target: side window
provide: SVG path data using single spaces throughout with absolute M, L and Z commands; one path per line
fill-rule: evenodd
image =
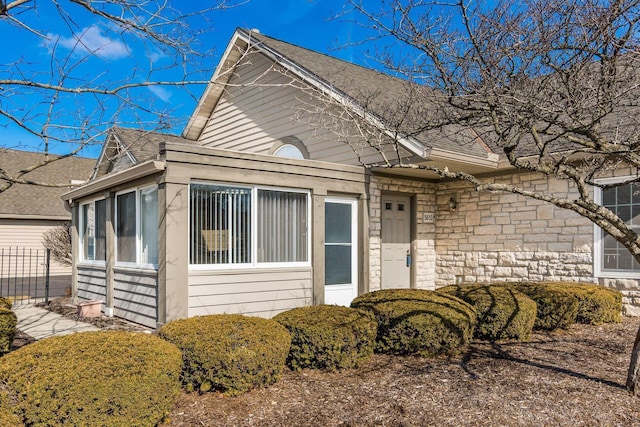
M 602 205 L 606 207 L 616 214 L 628 225 L 637 232 L 640 232 L 640 183 L 632 183 L 602 190 Z M 601 243 L 600 247 L 601 263 L 600 269 L 604 272 L 640 272 L 640 265 L 626 248 L 614 238 L 604 231 L 600 229 L 601 237 Z
M 157 187 L 153 186 L 134 190 L 116 195 L 116 219 L 115 224 L 116 246 L 116 262 L 143 265 L 157 265 L 158 261 L 158 210 Z
M 100 200 L 81 205 L 80 217 L 81 230 L 80 228 L 81 257 L 83 261 L 106 261 L 106 200 Z

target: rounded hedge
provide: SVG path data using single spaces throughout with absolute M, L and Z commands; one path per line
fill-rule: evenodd
M 180 389 L 181 352 L 173 345 L 149 334 L 116 331 L 101 331 L 80 333 L 45 339 L 21 348 L 0 359 L 0 381 L 6 394 L 0 401 L 3 417 L 18 417 L 24 425 L 53 426 L 156 426 L 169 412 Z M 12 402 L 8 409 L 7 402 Z
M 291 342 L 291 336 L 285 328 L 274 320 L 233 314 L 220 314 L 181 319 L 163 325 L 159 331 L 159 336 L 178 346 L 183 351 L 183 368 L 182 379 L 187 391 L 197 390 L 201 392 L 218 389 L 228 395 L 236 395 L 257 387 L 273 384 L 278 380 L 285 365 Z
M 310 368 L 328 371 L 334 371 L 358 367 L 369 361 L 373 353 L 377 331 L 377 324 L 373 315 L 369 312 L 346 307 L 331 305 L 323 305 L 297 308 L 278 314 L 273 319 L 287 328 L 291 335 L 291 346 L 287 359 L 287 365 L 294 370 L 305 368 Z
M 454 285 L 438 289 L 439 292 L 445 292 L 462 299 L 473 306 L 478 313 L 474 337 L 491 341 L 509 339 L 523 341 L 529 339 L 536 319 L 537 307 L 536 302 L 517 290 L 504 287 L 476 284 Z
M 504 286 L 520 291 L 536 302 L 537 306 L 536 320 L 534 325 L 534 329 L 548 330 L 565 329 L 577 322 L 578 306 L 578 301 L 574 292 L 567 288 L 562 286 L 557 286 L 556 282 L 516 282 L 500 284 Z
M 622 305 L 622 294 L 617 290 L 590 283 L 568 282 L 543 282 L 546 286 L 555 287 L 560 287 L 573 293 L 578 302 L 577 322 L 581 323 L 597 325 L 608 323 L 617 323 L 621 322 Z
M 14 340 L 16 334 L 17 318 L 14 312 L 9 309 L 0 308 L 0 356 L 8 353 Z
M 446 293 L 415 289 L 391 289 L 372 292 L 357 297 L 352 303 L 352 307 L 372 311 L 378 324 L 378 330 L 375 351 L 383 353 L 414 355 L 429 357 L 438 355 L 459 353 L 471 341 L 476 320 L 476 311 L 472 306 L 460 299 Z
M 0 296 L 0 308 L 3 308 L 11 311 L 13 303 L 12 302 L 9 298 L 3 297 Z

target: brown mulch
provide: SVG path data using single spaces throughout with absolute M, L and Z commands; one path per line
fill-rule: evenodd
M 75 304 L 73 304 L 71 298 L 57 298 L 52 300 L 48 304 L 42 303 L 35 304 L 38 306 L 60 314 L 67 318 L 78 321 L 87 322 L 101 329 L 114 330 L 139 331 L 148 331 L 151 329 L 116 317 L 110 317 L 103 315 L 96 317 L 82 317 L 77 314 L 77 308 Z
M 631 348 L 635 334 L 640 324 L 640 318 L 625 318 L 622 323 L 599 326 L 575 325 L 567 331 L 534 334 L 527 343 L 504 342 L 498 343 L 474 342 L 465 354 L 451 359 L 426 359 L 375 354 L 369 365 L 340 373 L 327 373 L 310 370 L 295 372 L 286 370 L 277 384 L 236 397 L 229 397 L 216 393 L 181 393 L 164 427 L 217 426 L 558 426 L 640 426 L 640 399 L 629 396 L 624 387 Z M 70 318 L 89 322 L 103 329 L 146 330 L 140 326 L 115 318 L 78 318 L 75 307 L 66 298 L 50 302 L 48 308 Z M 32 338 L 18 331 L 12 350 L 32 342 Z
M 296 372 L 286 371 L 278 384 L 236 397 L 227 397 L 218 393 L 196 394 L 181 394 L 165 427 L 202 426 L 540 426 L 640 426 L 640 399 L 629 396 L 624 387 L 631 348 L 640 319 L 627 319 L 621 323 L 601 326 L 576 325 L 567 331 L 555 333 L 535 333 L 527 343 L 506 342 L 497 344 L 475 342 L 464 355 L 449 360 L 375 355 L 369 364 L 359 369 L 336 373 L 326 373 L 310 370 Z

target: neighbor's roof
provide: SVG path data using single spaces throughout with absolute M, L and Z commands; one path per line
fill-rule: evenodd
M 88 180 L 96 163 L 95 159 L 76 157 L 59 158 L 60 156 L 50 155 L 49 157 L 52 161 L 22 176 L 21 179 L 36 182 L 43 182 L 57 184 L 69 184 L 64 187 L 48 187 L 30 184 L 14 184 L 8 189 L 0 193 L 0 218 L 67 219 L 71 219 L 71 215 L 65 208 L 61 195 L 72 187 L 71 181 L 84 181 Z M 40 153 L 7 149 L 0 149 L 0 168 L 6 171 L 10 176 L 45 160 L 45 155 Z
M 91 178 L 94 179 L 152 159 L 157 159 L 159 155 L 159 145 L 163 142 L 190 143 L 192 144 L 196 142 L 175 135 L 128 128 L 115 127 L 110 130 L 101 154 L 98 160 L 98 164 L 95 173 Z
M 277 61 L 299 72 L 300 77 L 318 86 L 324 86 L 346 97 L 372 114 L 383 123 L 393 126 L 393 122 L 402 123 L 403 130 L 429 148 L 435 148 L 482 158 L 486 158 L 493 154 L 472 130 L 450 127 L 437 131 L 421 132 L 418 119 L 429 112 L 429 106 L 417 100 L 422 99 L 419 92 L 432 89 L 384 73 L 254 32 L 241 29 L 237 29 L 226 53 L 226 66 L 233 66 L 233 53 L 230 48 L 233 43 L 241 40 L 254 49 L 269 55 Z M 188 124 L 183 135 L 196 139 L 204 127 L 207 119 L 211 114 L 218 99 L 206 99 L 220 96 L 210 85 Z M 216 83 L 223 83 L 231 73 L 219 72 L 221 81 Z M 410 112 L 404 110 L 408 105 Z

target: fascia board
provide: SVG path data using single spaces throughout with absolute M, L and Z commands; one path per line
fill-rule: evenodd
M 431 150 L 429 158 L 432 160 L 447 160 L 467 164 L 497 169 L 499 165 L 499 156 L 495 154 L 489 154 L 487 158 L 483 158 L 464 154 L 458 152 L 454 152 L 433 147 Z
M 361 117 L 369 123 L 382 130 L 388 136 L 394 139 L 398 136 L 395 133 L 388 129 L 381 119 L 374 115 L 366 111 L 356 102 L 347 95 L 313 74 L 269 47 L 263 44 L 258 48 L 271 59 L 299 77 L 307 83 L 317 88 L 337 102 L 354 111 Z M 425 158 L 428 156 L 429 149 L 417 139 L 409 137 L 401 136 L 398 141 L 403 147 L 415 155 Z
M 197 140 L 200 136 L 212 111 L 205 111 L 205 104 L 211 96 L 216 98 L 216 100 L 213 105 L 217 104 L 217 100 L 220 96 L 222 92 L 219 88 L 220 85 L 224 85 L 228 81 L 228 77 L 223 81 L 219 81 L 220 77 L 226 73 L 230 77 L 228 62 L 234 49 L 239 46 L 238 41 L 242 40 L 247 43 L 246 37 L 242 37 L 238 28 L 234 33 L 225 50 L 206 88 L 182 133 L 182 137 L 193 140 Z M 217 89 L 219 93 L 214 93 Z
M 165 170 L 166 166 L 164 161 L 151 160 L 122 171 L 109 175 L 107 175 L 78 188 L 62 194 L 61 199 L 71 202 L 75 199 L 81 198 L 110 188 L 131 181 Z

